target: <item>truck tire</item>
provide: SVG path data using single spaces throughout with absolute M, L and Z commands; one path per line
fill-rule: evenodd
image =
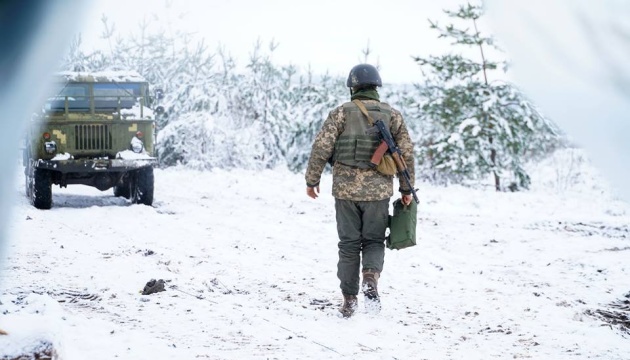
M 132 202 L 138 204 L 143 204 L 149 206 L 151 206 L 153 202 L 154 188 L 154 176 L 152 167 L 148 167 L 138 170 L 137 170 L 133 188 L 133 197 Z
M 33 182 L 33 178 L 32 169 L 30 165 L 30 161 L 26 163 L 24 172 L 25 178 L 25 194 L 28 199 L 31 199 L 32 194 Z
M 34 169 L 34 175 L 32 180 L 31 197 L 31 202 L 34 207 L 38 209 L 46 210 L 52 208 L 52 177 L 50 172 L 46 170 L 40 169 Z
M 122 197 L 128 199 L 132 198 L 131 197 L 131 185 L 127 177 L 123 180 L 121 180 L 119 184 L 114 186 L 113 188 L 114 196 L 118 197 Z

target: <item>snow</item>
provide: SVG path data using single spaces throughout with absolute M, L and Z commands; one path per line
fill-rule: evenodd
M 72 159 L 72 155 L 68 153 L 59 153 L 55 155 L 51 160 L 56 161 L 64 160 L 68 160 Z
M 459 144 L 461 141 L 461 134 L 457 133 L 452 133 L 447 141 L 448 143 L 453 144 Z
M 11 358 L 17 357 L 31 352 L 35 349 L 42 345 L 42 341 L 46 341 L 58 348 L 62 347 L 59 329 L 63 327 L 62 320 L 63 322 L 64 312 L 60 304 L 49 296 L 32 293 L 22 298 L 17 298 L 12 304 L 6 304 L 3 309 L 6 313 L 2 319 L 2 324 L 7 324 L 7 328 L 11 329 L 10 336 L 0 336 L 0 356 Z
M 131 160 L 156 159 L 155 158 L 150 156 L 145 152 L 140 153 L 136 153 L 131 150 L 123 150 L 125 151 L 118 152 L 116 155 L 116 159 Z M 137 139 L 135 136 L 132 140 L 133 142 L 133 139 Z
M 142 106 L 137 102 L 132 108 L 128 109 L 121 109 L 121 114 L 122 118 L 126 120 L 128 117 L 130 120 L 143 119 L 154 119 L 154 114 L 153 110 L 146 106 Z
M 130 145 L 134 153 L 139 153 L 143 151 L 144 147 L 144 143 L 138 137 L 134 136 L 131 141 Z
M 146 79 L 137 72 L 132 70 L 128 70 L 124 71 L 120 70 L 113 70 L 111 71 L 83 72 L 67 71 L 61 71 L 56 73 L 56 75 L 62 77 L 67 81 L 90 81 L 97 82 L 101 81 L 108 82 L 146 82 Z
M 199 172 L 180 168 L 156 169 L 155 206 L 131 205 L 128 201 L 83 185 L 53 190 L 53 209 L 42 212 L 31 207 L 24 196 L 22 173 L 16 170 L 16 192 L 20 193 L 9 228 L 11 235 L 0 277 L 0 328 L 18 336 L 26 324 L 49 324 L 41 331 L 54 341 L 64 359 L 282 359 L 501 359 L 510 358 L 569 359 L 582 358 L 627 359 L 630 342 L 618 328 L 586 315 L 585 311 L 601 308 L 628 293 L 629 206 L 618 200 L 580 154 L 565 153 L 556 160 L 540 164 L 533 173 L 533 191 L 517 193 L 497 193 L 488 188 L 440 187 L 419 184 L 418 246 L 398 251 L 386 250 L 385 267 L 379 285 L 383 303 L 381 314 L 368 314 L 361 308 L 354 318 L 342 319 L 337 311 L 341 298 L 336 276 L 337 238 L 330 175 L 323 176 L 321 197 L 315 201 L 306 196 L 303 175 L 281 170 L 256 172 L 243 170 Z M 561 188 L 555 186 L 559 172 L 550 166 L 577 157 Z M 144 296 L 140 291 L 150 279 L 165 279 L 166 291 Z M 0 353 L 13 350 L 0 342 Z M 48 316 L 56 321 L 38 321 Z
M 473 136 L 477 136 L 477 134 L 481 131 L 481 127 L 479 126 L 479 122 L 477 119 L 473 118 L 469 118 L 464 120 L 463 120 L 458 127 L 458 130 L 460 134 L 464 133 L 464 132 L 468 127 L 472 127 L 471 134 Z

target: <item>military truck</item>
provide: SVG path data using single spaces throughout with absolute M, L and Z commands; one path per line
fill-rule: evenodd
M 155 150 L 156 131 L 155 127 L 156 117 L 165 113 L 162 106 L 153 107 L 161 97 L 162 92 L 158 91 L 150 96 L 148 82 L 135 72 L 114 71 L 93 73 L 65 72 L 54 75 L 51 96 L 47 98 L 42 109 L 33 115 L 25 140 L 24 157 L 26 194 L 33 206 L 39 209 L 50 209 L 52 205 L 52 184 L 62 187 L 77 184 L 91 186 L 103 191 L 113 188 L 113 195 L 129 199 L 134 203 L 152 205 L 154 196 L 154 176 L 153 169 L 157 162 Z

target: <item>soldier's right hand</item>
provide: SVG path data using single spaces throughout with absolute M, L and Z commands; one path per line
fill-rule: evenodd
M 316 200 L 319 194 L 320 190 L 319 186 L 312 187 L 308 186 L 307 187 L 306 192 L 308 196 Z

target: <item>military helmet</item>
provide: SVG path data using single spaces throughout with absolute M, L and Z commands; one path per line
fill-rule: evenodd
M 351 88 L 362 87 L 371 85 L 376 86 L 382 86 L 382 82 L 378 70 L 374 66 L 367 64 L 360 64 L 353 67 L 350 72 L 347 81 L 347 87 Z

